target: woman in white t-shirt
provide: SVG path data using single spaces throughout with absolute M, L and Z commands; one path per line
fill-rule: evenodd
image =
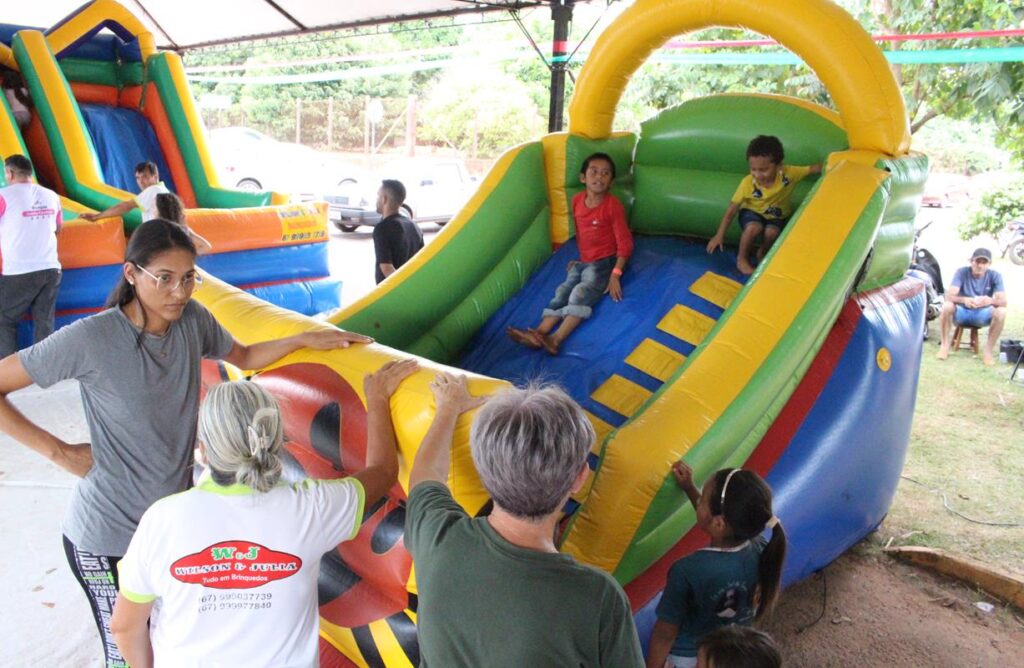
M 133 668 L 153 666 L 244 665 L 250 667 L 314 667 L 318 665 L 317 579 L 322 555 L 340 542 L 354 538 L 360 527 L 364 505 L 380 499 L 397 480 L 398 461 L 388 399 L 400 383 L 418 367 L 415 360 L 389 363 L 364 380 L 368 407 L 366 468 L 345 479 L 281 483 L 282 418 L 273 397 L 257 383 L 242 381 L 223 384 L 210 389 L 199 417 L 199 444 L 209 470 L 195 489 L 159 500 L 144 515 L 124 557 L 119 563 L 120 589 L 110 627 L 123 656 Z

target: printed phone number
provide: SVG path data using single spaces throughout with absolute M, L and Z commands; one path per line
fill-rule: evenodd
M 200 597 L 198 612 L 201 613 L 222 610 L 255 610 L 268 609 L 272 607 L 272 593 L 265 593 L 230 592 L 222 594 L 210 594 Z

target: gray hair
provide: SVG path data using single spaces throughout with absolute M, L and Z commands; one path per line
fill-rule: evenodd
M 282 473 L 282 464 L 279 454 L 283 441 L 283 425 L 277 402 L 265 389 L 255 383 L 247 381 L 234 381 L 215 386 L 208 391 L 199 415 L 198 437 L 205 446 L 205 454 L 214 480 L 220 484 L 242 483 L 260 492 L 267 492 L 278 482 Z
M 471 429 L 471 450 L 473 459 L 484 485 L 496 505 L 514 516 L 536 520 L 555 512 L 569 493 L 596 438 L 594 429 L 579 405 L 557 386 L 530 386 L 522 389 L 513 388 L 495 395 L 478 412 Z

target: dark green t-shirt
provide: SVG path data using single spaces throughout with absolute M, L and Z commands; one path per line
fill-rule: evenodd
M 731 548 L 703 548 L 675 562 L 669 571 L 665 589 L 656 610 L 658 620 L 680 627 L 671 652 L 675 656 L 697 657 L 698 643 L 703 637 L 720 627 L 735 624 L 751 624 L 755 616 L 754 593 L 758 583 L 760 557 L 767 543 L 762 535 Z
M 413 556 L 419 593 L 417 618 L 422 666 L 440 668 L 478 666 L 519 668 L 642 667 L 644 663 L 628 600 L 615 580 L 602 571 L 578 563 L 568 555 L 543 553 L 514 546 L 495 533 L 486 518 L 472 518 L 455 502 L 444 484 L 431 482 L 419 484 L 409 496 L 404 543 Z

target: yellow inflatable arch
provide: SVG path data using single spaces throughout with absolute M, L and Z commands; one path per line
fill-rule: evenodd
M 905 154 L 910 148 L 910 131 L 904 101 L 883 54 L 860 25 L 844 9 L 824 0 L 638 0 L 601 34 L 578 79 L 569 110 L 569 133 L 599 140 L 610 136 L 616 107 L 631 76 L 653 52 L 674 36 L 711 27 L 732 27 L 749 29 L 773 38 L 804 60 L 822 81 L 832 97 L 847 132 L 851 150 L 876 151 L 891 157 Z

